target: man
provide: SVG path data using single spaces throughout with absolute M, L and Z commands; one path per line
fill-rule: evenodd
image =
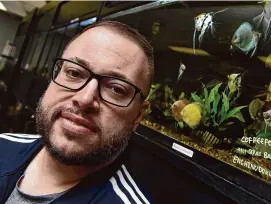
M 122 156 L 128 142 L 131 133 L 135 131 L 148 105 L 144 100 L 148 94 L 153 76 L 153 53 L 152 48 L 145 38 L 135 30 L 121 23 L 112 21 L 105 21 L 91 26 L 69 43 L 64 51 L 61 59 L 56 59 L 52 71 L 52 80 L 40 101 L 38 105 L 36 119 L 38 132 L 42 135 L 40 140 L 37 135 L 2 134 L 0 140 L 1 149 L 0 154 L 0 203 L 12 204 L 17 203 L 118 203 L 149 203 L 131 176 L 126 167 L 122 162 Z

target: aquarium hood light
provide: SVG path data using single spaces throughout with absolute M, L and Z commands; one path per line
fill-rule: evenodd
M 192 55 L 203 56 L 212 56 L 212 55 L 205 51 L 200 49 L 196 49 L 184 47 L 178 46 L 168 46 L 168 48 L 176 52 L 188 54 Z M 264 56 L 257 56 L 258 59 L 265 63 L 265 67 L 267 68 L 271 68 L 271 53 L 268 57 Z
M 170 49 L 177 52 L 189 54 L 193 55 L 206 56 L 212 56 L 207 52 L 205 51 L 200 49 L 196 49 L 184 47 L 176 46 L 169 46 Z
M 4 3 L 0 2 L 0 10 L 7 11 L 7 8 L 2 4 Z

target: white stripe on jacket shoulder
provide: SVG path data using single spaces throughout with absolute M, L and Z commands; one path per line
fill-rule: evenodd
M 120 197 L 125 204 L 135 203 L 138 204 L 150 204 L 150 203 L 138 187 L 125 166 L 126 165 L 122 165 L 120 170 L 117 171 L 117 176 L 111 178 L 110 181 L 116 194 Z M 132 200 L 129 200 L 128 197 L 132 198 Z M 118 179 L 114 178 L 117 177 L 118 177 Z
M 40 138 L 40 135 L 34 135 L 22 134 L 6 133 L 2 133 L 1 135 L 0 133 L 0 138 L 2 138 L 13 142 L 24 143 L 31 143 L 35 141 L 36 139 Z

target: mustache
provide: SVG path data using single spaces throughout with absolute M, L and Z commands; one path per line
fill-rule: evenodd
M 51 122 L 55 122 L 61 115 L 62 112 L 66 112 L 79 116 L 88 121 L 91 122 L 97 131 L 100 131 L 101 129 L 100 125 L 91 117 L 88 111 L 73 107 L 60 105 L 60 106 L 55 107 L 51 116 Z

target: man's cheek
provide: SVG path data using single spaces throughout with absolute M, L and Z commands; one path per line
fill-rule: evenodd
M 63 90 L 59 90 L 58 87 L 55 87 L 55 84 L 51 82 L 45 93 L 44 92 L 43 100 L 42 100 L 44 105 L 48 106 L 46 107 L 51 107 L 50 109 L 55 106 L 57 106 L 62 102 L 65 100 L 63 92 Z
M 107 133 L 107 134 L 111 135 L 119 132 L 127 126 L 126 121 L 122 120 L 119 120 L 115 118 L 110 120 L 106 123 L 106 124 L 103 129 L 106 129 Z
M 52 122 L 52 124 L 49 136 L 52 143 L 53 142 L 55 144 L 61 144 L 61 143 L 66 141 L 67 138 L 65 138 L 63 131 L 61 127 L 60 121 L 59 120 L 55 120 L 57 121 Z

